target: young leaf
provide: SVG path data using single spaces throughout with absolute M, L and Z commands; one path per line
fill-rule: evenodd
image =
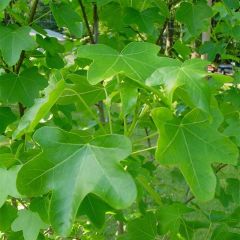
M 128 77 L 138 82 L 144 83 L 145 79 L 159 67 L 165 66 L 173 61 L 171 59 L 167 59 L 162 63 L 162 58 L 158 57 L 159 47 L 155 45 L 150 43 L 140 42 L 132 42 L 125 47 L 120 53 L 114 49 L 102 44 L 94 45 L 90 45 L 80 46 L 78 50 L 78 57 L 84 58 L 88 58 L 93 60 L 93 62 L 90 66 L 88 73 L 88 81 L 92 84 L 97 84 L 103 80 L 122 72 Z
M 19 166 L 15 166 L 10 169 L 9 170 L 0 168 L 0 207 L 3 205 L 6 200 L 8 196 L 17 197 L 19 197 L 20 196 L 16 188 L 16 180 L 19 169 Z
M 43 88 L 47 86 L 47 82 L 45 78 L 41 75 L 38 72 L 37 68 L 33 67 L 25 70 L 18 75 L 11 73 L 5 74 L 0 76 L 0 101 L 7 104 L 20 102 L 24 104 L 24 105 L 28 107 L 34 104 L 34 99 L 38 97 L 39 95 L 39 91 L 43 89 Z
M 146 81 L 146 84 L 151 86 L 160 85 L 164 85 L 166 93 L 170 103 L 172 103 L 173 94 L 177 88 L 180 88 L 187 92 L 188 96 L 189 96 L 192 103 L 199 108 L 203 109 L 207 112 L 209 111 L 210 97 L 210 93 L 208 87 L 207 82 L 204 78 L 207 74 L 205 67 L 207 66 L 208 62 L 197 59 L 186 60 L 183 64 L 180 61 L 176 60 L 170 65 L 165 67 L 160 68 L 153 73 Z
M 75 134 L 66 132 L 57 128 L 43 127 L 34 133 L 34 139 L 43 149 L 42 153 L 25 164 L 18 175 L 17 185 L 20 192 L 30 196 L 37 196 L 48 192 L 52 189 L 52 197 L 50 205 L 50 220 L 57 233 L 63 235 L 68 235 L 79 207 L 84 198 L 90 193 L 94 193 L 113 207 L 119 209 L 130 206 L 136 198 L 136 188 L 134 182 L 129 174 L 123 170 L 119 162 L 131 153 L 131 144 L 127 137 L 119 135 L 108 135 L 95 138 L 87 144 L 83 144 L 81 137 Z
M 39 122 L 50 110 L 59 98 L 64 89 L 65 85 L 63 80 L 58 81 L 60 82 L 55 83 L 52 81 L 48 87 L 44 90 L 45 96 L 42 98 L 36 99 L 34 105 L 26 111 L 24 115 L 20 120 L 19 124 L 16 130 L 14 131 L 13 136 L 14 139 L 21 137 L 23 134 L 32 132 Z
M 19 27 L 18 27 L 14 25 L 8 25 L 7 27 L 5 26 L 0 26 L 0 35 L 2 36 L 0 39 L 0 49 L 3 57 L 6 62 L 9 66 L 14 66 L 12 65 L 16 64 L 19 59 L 22 50 L 31 50 L 35 48 L 36 44 L 32 37 L 30 35 L 31 28 L 27 26 Z
M 197 109 L 193 109 L 192 111 L 185 115 L 181 121 L 173 116 L 170 110 L 166 108 L 153 109 L 152 113 L 153 119 L 159 131 L 160 137 L 158 141 L 158 148 L 156 154 L 156 158 L 161 164 L 168 165 L 175 165 L 179 167 L 194 195 L 201 201 L 207 201 L 213 198 L 216 185 L 216 178 L 213 170 L 211 164 L 215 162 L 230 164 L 236 164 L 238 157 L 238 148 L 229 139 L 217 131 L 218 125 L 215 121 L 212 125 L 209 120 L 209 116 L 205 113 Z
M 43 222 L 37 213 L 33 212 L 29 210 L 24 209 L 24 210 L 19 211 L 18 216 L 14 221 L 12 224 L 12 230 L 16 232 L 18 231 L 22 231 L 25 240 L 37 240 L 39 233 L 40 229 L 45 229 L 49 226 Z

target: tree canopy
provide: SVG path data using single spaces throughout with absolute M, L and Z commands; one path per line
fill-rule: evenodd
M 52 239 L 115 240 L 203 240 L 227 240 L 240 239 L 240 180 L 239 176 L 240 116 L 240 2 L 236 0 L 81 0 L 0 0 L 0 240 L 48 240 Z

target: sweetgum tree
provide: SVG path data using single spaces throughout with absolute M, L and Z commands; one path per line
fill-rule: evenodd
M 240 185 L 239 172 L 240 120 L 239 60 L 240 20 L 240 4 L 238 0 L 209 1 L 201 0 L 130 0 L 0 0 L 0 233 L 0 238 L 12 240 L 63 239 L 152 240 L 156 239 L 183 240 L 197 239 L 226 240 L 240 239 Z M 217 65 L 231 62 L 229 75 L 206 71 L 210 63 Z

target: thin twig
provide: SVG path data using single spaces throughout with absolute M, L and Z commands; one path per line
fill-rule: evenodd
M 162 45 L 162 41 L 164 32 L 165 31 L 168 24 L 169 18 L 170 17 L 167 17 L 164 22 L 163 27 L 162 27 L 158 37 L 155 43 L 160 46 Z M 180 0 L 176 0 L 174 1 L 170 1 L 170 2 L 168 6 L 169 12 L 171 12 L 171 9 L 180 2 L 181 2 Z
M 128 26 L 128 28 L 129 28 L 139 36 L 139 38 L 143 41 L 147 41 L 145 39 L 139 31 L 135 29 L 131 26 Z
M 94 43 L 96 44 L 98 43 L 99 29 L 99 22 L 98 11 L 97 4 L 95 3 L 93 3 L 93 31 Z
M 35 0 L 32 5 L 30 12 L 29 19 L 28 18 L 28 23 L 31 27 L 36 11 L 39 0 Z M 25 51 L 22 51 L 18 62 L 15 69 L 15 73 L 18 74 L 25 58 Z
M 97 44 L 98 43 L 99 29 L 99 20 L 97 4 L 95 3 L 93 3 L 93 44 Z M 99 118 L 102 124 L 105 124 L 106 120 L 105 114 L 103 100 L 99 101 L 97 107 L 98 105 L 99 114 Z M 102 84 L 104 83 L 102 82 L 101 82 Z M 109 107 L 110 109 L 110 106 Z
M 154 147 L 148 147 L 150 148 L 142 149 L 134 152 L 133 151 L 131 155 L 133 155 L 144 152 L 152 150 L 157 148 L 157 146 L 152 146 Z
M 94 37 L 92 32 L 90 26 L 87 15 L 85 10 L 85 6 L 83 4 L 82 0 L 78 0 L 79 4 L 80 5 L 83 17 L 88 33 L 89 37 L 90 37 L 90 41 L 93 45 L 94 43 Z

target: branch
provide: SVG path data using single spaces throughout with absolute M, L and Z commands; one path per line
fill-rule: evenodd
M 143 41 L 147 41 L 145 39 L 139 31 L 134 29 L 133 27 L 129 25 L 128 28 L 129 28 L 139 36 L 139 38 Z
M 39 0 L 34 0 L 34 1 L 31 8 L 29 17 L 28 22 L 28 23 L 31 27 L 36 11 Z M 25 58 L 25 51 L 22 51 L 18 62 L 16 65 L 15 69 L 15 73 L 18 74 L 19 74 L 20 70 L 21 67 Z M 24 114 L 25 109 L 22 103 L 17 104 L 19 105 L 19 110 L 20 116 L 21 118 Z
M 35 0 L 32 5 L 30 12 L 29 19 L 28 18 L 28 23 L 31 27 L 36 11 L 39 0 Z M 18 74 L 25 58 L 25 51 L 22 51 L 20 57 L 20 58 L 17 64 L 15 69 L 15 73 L 17 73 Z
M 88 34 L 90 38 L 91 43 L 93 44 L 95 43 L 92 31 L 91 31 L 87 15 L 85 9 L 84 5 L 83 4 L 82 0 L 78 0 L 79 4 L 80 5 L 83 16 L 84 21 L 88 32 Z
M 169 19 L 169 18 L 168 16 L 165 20 L 165 21 L 161 30 L 157 39 L 155 43 L 157 44 L 155 45 L 160 45 L 161 47 L 161 44 L 164 32 L 167 26 Z M 176 0 L 174 1 L 170 1 L 170 2 L 168 6 L 169 12 L 170 12 L 172 8 L 176 5 L 181 2 L 180 0 Z
M 94 42 L 95 44 L 98 43 L 99 29 L 99 20 L 98 13 L 97 4 L 95 3 L 93 3 L 93 26 Z

